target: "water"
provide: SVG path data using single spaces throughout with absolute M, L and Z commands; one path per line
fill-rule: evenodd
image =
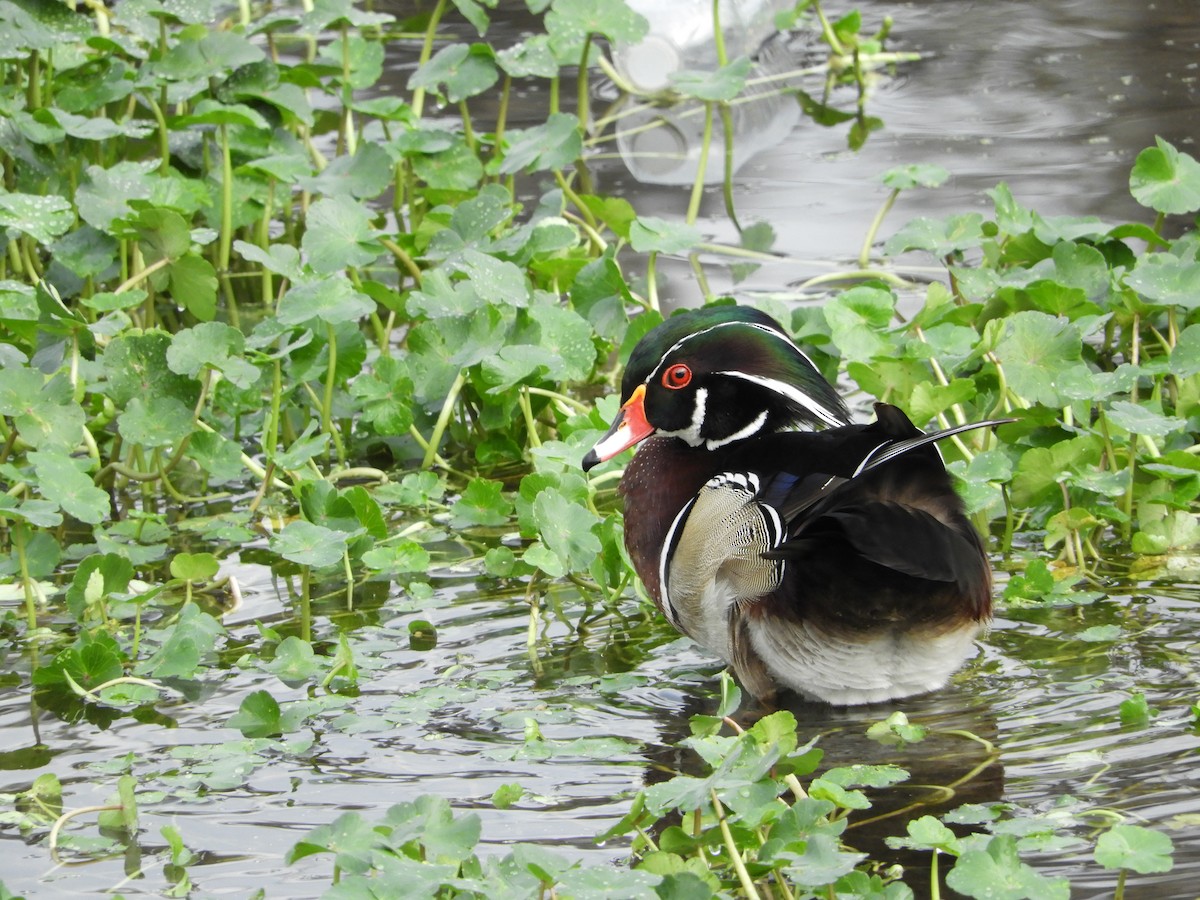
M 449 551 L 439 563 L 434 600 L 418 603 L 394 586 L 380 585 L 361 600 L 351 643 L 363 676 L 353 723 L 331 708 L 291 736 L 297 746 L 197 764 L 187 758 L 240 741 L 224 724 L 250 692 L 265 688 L 283 702 L 306 697 L 253 667 L 235 667 L 199 701 L 159 704 L 170 726 L 120 719 L 106 731 L 40 714 L 34 727 L 23 690 L 0 693 L 0 792 L 24 791 L 36 775 L 51 770 L 63 780 L 67 809 L 106 803 L 115 788 L 119 761 L 129 753 L 143 796 L 139 855 L 86 859 L 66 849 L 61 866 L 50 860 L 44 841 L 27 842 L 12 825 L 2 825 L 0 879 L 26 897 L 159 894 L 166 888 L 164 825 L 173 824 L 200 859 L 188 869 L 200 895 L 244 897 L 261 887 L 269 897 L 314 897 L 329 885 L 331 858 L 314 855 L 288 867 L 283 857 L 301 835 L 351 809 L 375 819 L 392 803 L 434 793 L 482 816 L 485 852 L 515 841 L 536 841 L 596 864 L 623 859 L 621 845 L 597 846 L 592 839 L 625 812 L 628 795 L 681 760 L 670 745 L 687 733 L 688 716 L 712 709 L 713 664 L 632 600 L 613 611 L 590 606 L 568 587 L 542 598 L 544 615 L 531 653 L 524 586 L 481 582 Z M 895 164 L 936 161 L 953 173 L 946 187 L 903 197 L 887 224 L 895 229 L 908 217 L 988 208 L 982 191 L 1005 179 L 1022 202 L 1044 213 L 1146 218 L 1126 193 L 1132 159 L 1159 134 L 1188 150 L 1200 124 L 1196 92 L 1200 13 L 1192 2 L 924 2 L 862 4 L 866 22 L 894 15 L 897 45 L 928 56 L 874 92 L 870 110 L 887 124 L 858 155 L 845 150 L 844 133 L 801 123 L 784 142 L 760 152 L 737 176 L 739 214 L 772 222 L 785 260 L 758 270 L 746 287 L 774 292 L 855 257 L 870 218 L 886 193 L 871 178 Z M 1064 796 L 1076 797 L 1074 835 L 1090 835 L 1087 811 L 1108 808 L 1170 833 L 1177 849 L 1171 874 L 1132 877 L 1130 891 L 1139 898 L 1194 897 L 1200 873 L 1200 805 L 1191 704 L 1196 700 L 1200 607 L 1195 570 L 1148 582 L 1114 578 L 1109 599 L 1078 609 L 1010 613 L 998 619 L 977 660 L 942 694 L 882 707 L 841 711 L 815 705 L 797 706 L 802 739 L 820 733 L 829 765 L 872 758 L 910 767 L 913 781 L 878 798 L 882 811 L 941 796 L 932 813 L 967 802 L 1009 802 L 1028 812 L 1053 813 Z M 286 629 L 290 604 L 281 583 L 261 566 L 238 565 L 246 603 L 224 618 L 235 638 L 257 639 L 256 620 Z M 865 740 L 865 728 L 897 707 L 936 730 L 969 730 L 1000 748 L 993 761 L 971 740 L 945 733 L 899 753 Z M 633 196 L 641 213 L 682 216 L 686 189 L 638 183 L 614 157 L 597 165 L 598 189 Z M 1045 874 L 1071 876 L 1075 897 L 1111 897 L 1114 877 L 1091 862 L 1088 842 L 1029 858 Z M 512 760 L 529 717 L 552 742 L 607 735 L 622 740 L 599 754 Z M 1144 727 L 1121 725 L 1118 704 L 1139 690 L 1158 714 Z M 714 239 L 732 240 L 718 191 L 707 192 L 701 222 Z M 877 850 L 880 836 L 904 830 L 894 817 L 850 832 L 848 839 Z M 407 625 L 416 616 L 431 621 L 439 636 L 433 649 L 412 649 Z M 516 808 L 498 812 L 488 799 L 497 787 L 513 781 L 528 791 Z M 1088 644 L 1074 638 L 1084 627 L 1119 625 L 1118 641 Z M 536 123 L 545 99 L 527 91 L 513 125 Z M 489 36 L 500 44 L 527 26 L 516 11 Z M 27 683 L 30 660 L 7 649 L 4 667 Z M 65 827 L 68 835 L 96 837 L 95 816 L 82 816 Z M 690 280 L 681 268 L 670 286 L 679 301 L 689 300 Z M 728 283 L 720 267 L 712 268 L 715 288 Z M 394 75 L 403 84 L 407 62 L 396 60 Z M 43 755 L 21 755 L 41 739 Z

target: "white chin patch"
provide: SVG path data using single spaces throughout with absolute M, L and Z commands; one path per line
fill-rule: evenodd
M 695 393 L 695 399 L 691 421 L 687 427 L 674 431 L 661 431 L 660 434 L 679 438 L 692 447 L 699 447 L 704 441 L 700 434 L 706 412 L 707 388 L 698 388 Z

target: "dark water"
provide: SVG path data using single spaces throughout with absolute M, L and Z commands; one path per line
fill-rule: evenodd
M 261 887 L 268 897 L 313 897 L 329 886 L 331 858 L 316 855 L 289 867 L 282 858 L 301 835 L 351 809 L 376 819 L 393 803 L 435 793 L 481 815 L 487 852 L 517 841 L 537 841 L 596 864 L 624 858 L 621 846 L 598 847 L 592 839 L 624 813 L 629 794 L 680 761 L 669 745 L 687 733 L 687 716 L 711 709 L 714 665 L 631 600 L 614 612 L 590 607 L 569 587 L 540 598 L 544 614 L 527 649 L 529 610 L 522 585 L 482 585 L 449 554 L 439 561 L 433 600 L 415 600 L 396 588 L 381 588 L 364 603 L 351 637 L 363 693 L 346 710 L 328 709 L 293 736 L 291 748 L 220 754 L 241 742 L 239 733 L 221 726 L 250 692 L 264 687 L 282 702 L 307 696 L 250 667 L 236 668 L 200 702 L 161 703 L 171 727 L 122 719 L 105 732 L 39 715 L 38 732 L 51 761 L 19 756 L 36 741 L 24 690 L 0 693 L 0 793 L 25 790 L 36 775 L 51 770 L 63 780 L 67 808 L 106 803 L 124 766 L 130 765 L 143 793 L 140 852 L 89 860 L 67 850 L 62 865 L 50 860 L 44 841 L 27 842 L 12 824 L 0 824 L 0 880 L 27 897 L 160 894 L 165 888 L 163 825 L 173 824 L 200 859 L 189 870 L 199 895 L 242 897 Z M 894 15 L 896 44 L 927 56 L 876 87 L 869 110 L 887 125 L 857 155 L 845 150 L 845 133 L 802 124 L 743 168 L 736 179 L 739 213 L 772 222 L 785 260 L 760 269 L 745 286 L 774 293 L 855 258 L 871 216 L 886 193 L 872 178 L 893 165 L 935 161 L 953 174 L 942 189 L 904 196 L 884 228 L 884 235 L 910 217 L 988 208 L 982 191 L 1006 180 L 1020 201 L 1046 214 L 1087 214 L 1113 220 L 1143 215 L 1126 193 L 1127 174 L 1136 153 L 1160 135 L 1189 150 L 1199 125 L 1200 6 L 1192 2 L 927 2 L 863 4 L 866 22 Z M 880 798 L 881 811 L 924 801 L 936 813 L 964 802 L 1008 802 L 1023 812 L 1062 819 L 1076 842 L 1027 858 L 1046 874 L 1071 876 L 1074 897 L 1111 897 L 1115 877 L 1091 862 L 1091 840 L 1107 809 L 1168 832 L 1176 843 L 1176 868 L 1167 875 L 1131 878 L 1131 897 L 1195 897 L 1200 879 L 1200 745 L 1189 708 L 1197 698 L 1200 631 L 1200 561 L 1184 561 L 1178 570 L 1151 583 L 1115 581 L 1108 599 L 1080 608 L 1007 614 L 998 619 L 978 658 L 944 693 L 891 706 L 841 711 L 813 705 L 795 709 L 803 738 L 820 733 L 829 763 L 886 759 L 912 770 L 912 784 Z M 267 569 L 234 563 L 246 602 L 224 618 L 233 635 L 253 640 L 256 621 L 281 624 L 288 618 L 287 594 Z M 628 195 L 642 213 L 683 216 L 686 188 L 638 183 L 615 157 L 597 164 L 598 189 Z M 866 741 L 865 728 L 898 707 L 939 734 L 900 753 Z M 572 755 L 515 759 L 527 718 L 536 720 L 548 742 L 608 736 L 622 741 Z M 1121 725 L 1117 706 L 1139 690 L 1158 713 L 1143 727 Z M 716 190 L 706 194 L 701 226 L 715 239 L 732 240 Z M 883 834 L 904 832 L 893 817 L 849 831 L 849 841 L 873 848 Z M 407 624 L 418 616 L 434 623 L 439 639 L 431 650 L 412 649 Z M 491 792 L 510 781 L 525 786 L 526 798 L 504 813 L 490 806 Z M 1091 644 L 1075 636 L 1093 625 L 1119 625 L 1118 640 Z M 94 816 L 83 816 L 64 829 L 70 835 L 97 837 Z M 531 94 L 513 124 L 535 122 L 543 100 Z M 27 682 L 29 659 L 8 650 L 4 666 Z M 684 269 L 672 271 L 671 293 L 684 300 L 692 289 Z M 996 758 L 950 730 L 968 730 L 998 746 Z M 501 44 L 524 27 L 517 16 L 489 36 Z M 729 283 L 720 266 L 712 267 L 714 287 Z M 407 61 L 396 59 L 395 74 L 402 85 Z

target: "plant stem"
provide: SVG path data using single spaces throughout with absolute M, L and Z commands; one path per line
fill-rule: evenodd
M 337 359 L 337 341 L 336 332 L 332 323 L 326 323 L 328 344 L 328 365 L 321 411 L 321 422 L 322 428 L 330 437 L 338 451 L 339 463 L 344 463 L 341 451 L 341 443 L 334 437 L 332 419 L 332 411 Z
M 705 103 L 705 118 L 697 171 L 693 184 L 686 217 L 687 224 L 694 224 L 698 216 L 704 185 L 704 179 L 706 174 L 713 129 L 713 112 L 711 103 Z
M 312 623 L 310 590 L 311 572 L 310 566 L 304 565 L 301 570 L 301 582 L 300 605 L 301 620 L 300 625 L 301 631 L 300 638 L 310 644 L 312 640 Z
M 436 422 L 421 464 L 421 469 L 427 469 L 432 466 L 438 447 L 450 420 L 455 403 L 466 381 L 465 371 L 460 370 L 446 397 Z
M 884 219 L 893 206 L 900 193 L 900 189 L 893 189 L 883 203 L 873 219 L 866 234 L 859 256 L 859 266 L 863 269 L 869 268 L 870 260 L 870 252 L 879 229 Z
M 17 555 L 21 580 L 23 588 L 26 613 L 27 635 L 32 635 L 37 627 L 36 600 L 30 578 L 26 548 L 26 523 L 22 521 L 15 521 L 12 530 L 14 546 Z
M 418 61 L 418 69 L 430 60 L 432 54 L 432 49 L 437 29 L 446 7 L 447 0 L 438 0 L 431 15 Z M 415 117 L 419 119 L 422 115 L 423 107 L 426 94 L 424 88 L 418 88 L 413 91 L 411 107 Z
M 734 839 L 726 818 L 725 813 L 715 790 L 710 788 L 710 796 L 726 848 L 729 852 L 731 861 L 746 896 L 752 900 L 760 900 L 760 896 L 749 874 L 741 857 L 740 850 Z

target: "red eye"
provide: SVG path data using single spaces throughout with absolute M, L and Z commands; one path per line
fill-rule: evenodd
M 692 377 L 692 372 L 688 366 L 681 364 L 677 364 L 665 370 L 662 377 L 662 383 L 664 387 L 675 390 L 685 387 L 690 381 Z

